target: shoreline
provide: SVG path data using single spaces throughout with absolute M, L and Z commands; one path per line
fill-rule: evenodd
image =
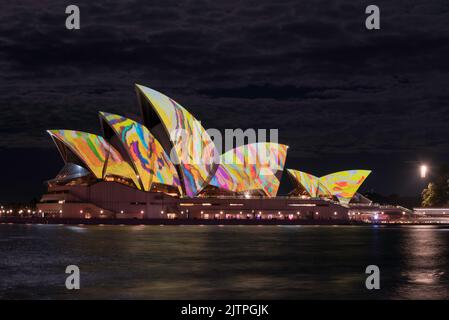
M 27 218 L 9 217 L 0 217 L 0 223 L 13 224 L 54 224 L 77 225 L 81 224 L 86 225 L 355 225 L 370 225 L 366 223 L 343 220 L 275 220 L 277 219 L 267 220 L 239 219 L 228 219 L 224 220 L 216 219 L 116 219 L 94 218 L 89 219 L 71 218 L 43 218 L 31 217 Z
M 352 225 L 361 226 L 381 225 L 392 226 L 405 225 L 432 226 L 448 226 L 449 224 L 441 223 L 421 223 L 417 222 L 403 223 L 368 223 L 360 221 L 336 220 L 275 220 L 277 219 L 267 220 L 237 219 L 220 220 L 218 219 L 104 219 L 100 219 L 54 218 L 45 218 L 29 217 L 25 218 L 11 217 L 0 217 L 0 224 L 49 224 L 53 225 L 57 224 L 70 225 L 154 225 L 200 225 L 240 225 L 244 226 L 249 225 L 260 226 L 269 225 L 267 226 L 280 225 L 290 226 L 299 225 L 341 225 L 348 226 Z

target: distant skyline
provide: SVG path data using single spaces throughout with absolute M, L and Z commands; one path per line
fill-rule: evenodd
M 449 3 L 441 0 L 408 2 L 376 1 L 381 10 L 381 30 L 371 31 L 365 29 L 365 8 L 370 2 L 336 1 L 166 1 L 77 1 L 81 14 L 81 30 L 65 30 L 65 4 L 54 0 L 4 3 L 0 15 L 0 165 L 3 170 L 0 191 L 0 201 L 25 201 L 41 196 L 44 181 L 54 177 L 63 164 L 46 130 L 56 128 L 82 130 L 99 134 L 97 112 L 101 110 L 125 115 L 138 113 L 133 83 L 145 85 L 165 93 L 185 106 L 208 128 L 250 128 L 279 129 L 279 142 L 289 145 L 286 167 L 299 169 L 318 175 L 345 169 L 370 169 L 374 172 L 365 182 L 362 191 L 372 190 L 379 193 L 418 196 L 427 181 L 419 178 L 419 165 L 423 162 L 433 167 L 449 162 L 447 99 L 449 95 Z M 288 182 L 282 181 L 281 193 L 288 193 Z M 289 180 L 285 172 L 283 180 Z

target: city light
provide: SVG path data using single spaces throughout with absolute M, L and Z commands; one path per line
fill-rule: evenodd
M 420 168 L 420 174 L 421 178 L 426 178 L 428 169 L 426 165 L 421 165 Z

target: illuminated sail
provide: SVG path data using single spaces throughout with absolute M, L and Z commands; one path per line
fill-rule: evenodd
M 370 170 L 348 170 L 334 173 L 324 176 L 320 178 L 320 182 L 328 189 L 331 194 L 337 197 L 340 202 L 344 204 L 348 204 L 357 191 L 361 185 L 371 172 Z
M 116 175 L 133 181 L 136 186 L 140 189 L 138 181 L 135 172 L 123 158 L 118 151 L 114 148 L 102 137 L 94 134 L 72 130 L 48 130 L 48 133 L 55 139 L 61 143 L 74 153 L 76 156 L 92 173 L 97 179 L 103 179 L 105 176 L 103 172 L 108 175 Z M 58 144 L 57 145 L 65 162 L 68 161 L 67 155 L 63 153 Z M 107 165 L 105 169 L 105 164 Z
M 281 175 L 286 160 L 287 146 L 274 143 L 253 143 L 255 144 L 244 145 L 228 151 L 220 156 L 220 164 L 214 176 L 210 182 L 210 185 L 229 191 L 239 193 L 247 191 L 261 190 L 265 195 L 275 197 L 279 188 Z
M 175 168 L 160 144 L 145 126 L 135 121 L 119 115 L 102 112 L 100 112 L 100 116 L 105 120 L 114 131 L 122 143 L 139 175 L 145 191 L 151 190 L 152 184 L 163 184 L 176 187 L 180 192 L 180 182 Z
M 304 172 L 296 170 L 291 169 L 287 169 L 287 171 L 297 184 L 297 188 L 301 187 L 305 189 L 309 196 L 314 197 L 318 197 L 319 178 L 311 174 Z
M 171 142 L 175 152 L 174 153 L 177 159 L 172 159 L 179 166 L 186 195 L 190 197 L 196 196 L 208 183 L 213 176 L 217 167 L 218 153 L 213 142 L 207 132 L 201 125 L 187 110 L 174 100 L 157 91 L 140 85 L 136 85 L 137 90 L 155 111 L 162 123 Z

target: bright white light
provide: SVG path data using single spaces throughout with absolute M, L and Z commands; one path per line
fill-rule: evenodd
M 426 178 L 427 172 L 428 169 L 426 165 L 421 165 L 420 168 L 420 174 L 421 178 Z

